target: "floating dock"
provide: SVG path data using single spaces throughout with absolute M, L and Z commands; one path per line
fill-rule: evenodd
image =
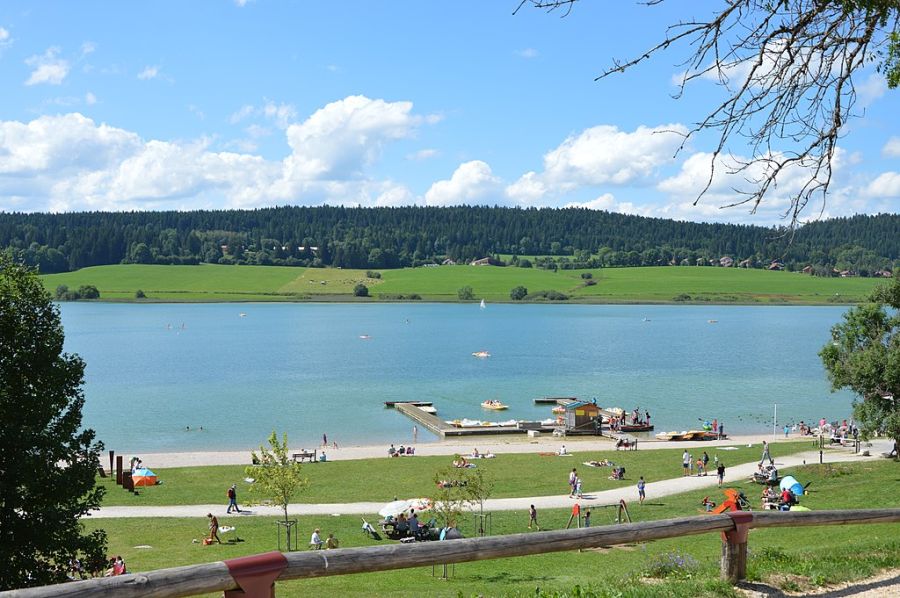
M 541 398 L 534 398 L 534 405 L 560 405 L 568 403 L 577 401 L 578 399 L 574 397 L 545 397 Z
M 525 434 L 528 428 L 516 426 L 469 427 L 465 428 L 452 426 L 439 418 L 422 410 L 415 403 L 403 402 L 394 402 L 394 408 L 435 434 L 442 437 L 453 436 L 471 436 L 505 434 Z
M 389 408 L 393 408 L 400 404 L 407 404 L 412 405 L 417 407 L 428 406 L 433 406 L 433 402 L 429 401 L 385 401 L 384 403 L 385 407 Z

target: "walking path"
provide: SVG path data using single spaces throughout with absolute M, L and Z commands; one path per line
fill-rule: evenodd
M 596 492 L 586 492 L 583 499 L 574 500 L 566 495 L 490 499 L 485 502 L 485 509 L 492 511 L 526 511 L 532 503 L 537 509 L 566 508 L 578 502 L 584 507 L 616 504 L 621 500 L 636 501 L 637 493 L 635 485 Z M 224 514 L 224 504 L 152 506 L 142 507 L 118 506 L 104 507 L 91 513 L 91 517 L 99 518 L 174 517 L 204 517 L 207 513 Z M 657 481 L 647 481 L 646 492 L 648 500 L 695 490 L 713 492 L 716 486 L 716 477 L 714 473 L 703 477 L 680 477 Z M 293 515 L 366 515 L 376 513 L 384 506 L 385 502 L 355 502 L 351 503 L 291 504 L 288 508 Z M 872 456 L 866 457 L 848 452 L 825 452 L 824 462 L 829 463 L 879 459 L 880 454 L 889 450 L 890 440 L 876 440 L 868 450 Z M 818 462 L 819 456 L 818 450 L 780 457 L 775 461 L 779 469 Z M 748 480 L 758 467 L 756 462 L 727 467 L 725 483 Z M 261 516 L 279 516 L 283 512 L 279 508 L 267 506 L 255 506 L 232 516 L 238 517 Z M 636 485 L 638 472 L 631 472 Z

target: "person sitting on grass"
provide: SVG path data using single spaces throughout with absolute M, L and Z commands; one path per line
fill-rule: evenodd
M 310 542 L 309 543 L 311 549 L 318 550 L 322 549 L 323 542 L 320 536 L 320 529 L 316 527 L 313 533 L 312 533 Z
M 339 542 L 337 538 L 335 538 L 333 533 L 329 533 L 328 537 L 325 542 L 325 549 L 335 549 L 339 548 Z
M 220 544 L 222 543 L 218 535 L 219 523 L 217 517 L 208 512 L 207 516 L 209 520 L 208 526 L 209 528 L 209 535 L 207 539 L 207 543 L 212 543 L 213 539 Z

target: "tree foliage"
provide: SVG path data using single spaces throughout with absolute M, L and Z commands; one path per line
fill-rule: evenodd
M 524 299 L 528 295 L 528 291 L 526 287 L 520 285 L 513 288 L 510 292 L 510 296 L 511 300 L 516 301 L 520 301 Z
M 441 527 L 457 527 L 461 516 L 467 511 L 473 510 L 477 506 L 483 510 L 483 504 L 493 491 L 494 479 L 482 470 L 475 468 L 464 468 L 448 465 L 437 470 L 433 477 L 436 489 L 431 499 L 433 512 Z M 459 462 L 460 455 L 454 455 L 454 462 Z
M 58 311 L 35 273 L 0 256 L 0 423 L 0 564 L 0 590 L 65 581 L 69 560 L 76 557 L 92 560 L 105 551 L 105 533 L 99 530 L 85 535 L 79 518 L 99 507 L 103 489 L 94 485 L 102 444 L 95 441 L 94 431 L 82 428 L 84 362 L 77 356 L 63 352 L 64 336 Z
M 878 431 L 900 440 L 900 323 L 900 275 L 895 275 L 892 283 L 873 292 L 871 302 L 852 308 L 845 314 L 842 322 L 834 326 L 831 331 L 832 341 L 821 350 L 820 354 L 834 390 L 849 388 L 861 398 L 854 405 L 854 414 L 866 436 Z
M 269 448 L 260 445 L 259 451 L 250 452 L 252 465 L 245 468 L 245 474 L 255 480 L 250 489 L 251 493 L 267 499 L 271 499 L 274 505 L 283 509 L 284 521 L 288 522 L 288 507 L 293 497 L 307 488 L 309 483 L 307 478 L 302 476 L 302 465 L 294 461 L 289 452 L 287 434 L 279 442 L 277 434 L 274 430 L 268 439 Z
M 801 212 L 813 198 L 823 206 L 831 182 L 838 141 L 849 119 L 858 114 L 855 80 L 875 61 L 892 89 L 900 82 L 900 4 L 895 0 L 726 0 L 708 18 L 688 19 L 670 25 L 663 39 L 633 59 L 616 60 L 598 76 L 598 80 L 629 69 L 676 45 L 685 44 L 690 48 L 682 63 L 681 89 L 700 79 L 713 79 L 724 92 L 724 100 L 713 100 L 708 113 L 690 128 L 681 147 L 701 131 L 714 130 L 719 138 L 711 153 L 709 176 L 695 203 L 709 191 L 718 170 L 739 175 L 747 182 L 736 200 L 724 207 L 749 205 L 752 212 L 792 172 L 800 171 L 805 182 L 785 193 L 790 205 L 784 213 L 793 226 L 798 224 Z M 522 0 L 518 7 L 528 4 L 543 9 L 571 12 L 577 0 Z M 665 0 L 645 0 L 648 5 L 660 4 Z

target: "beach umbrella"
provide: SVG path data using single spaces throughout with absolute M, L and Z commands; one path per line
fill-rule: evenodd
M 378 511 L 379 515 L 386 518 L 389 517 L 397 518 L 401 514 L 408 514 L 410 510 L 414 510 L 418 512 L 427 510 L 431 508 L 431 503 L 429 499 L 425 498 L 414 498 L 416 499 L 399 500 L 393 501 L 385 505 L 382 509 Z
M 804 493 L 804 489 L 802 485 L 792 476 L 786 476 L 781 479 L 779 486 L 781 490 L 788 489 L 796 496 L 802 496 Z
M 134 471 L 132 475 L 132 479 L 135 487 L 144 486 L 152 486 L 158 484 L 158 478 L 156 474 L 147 468 L 142 468 Z

